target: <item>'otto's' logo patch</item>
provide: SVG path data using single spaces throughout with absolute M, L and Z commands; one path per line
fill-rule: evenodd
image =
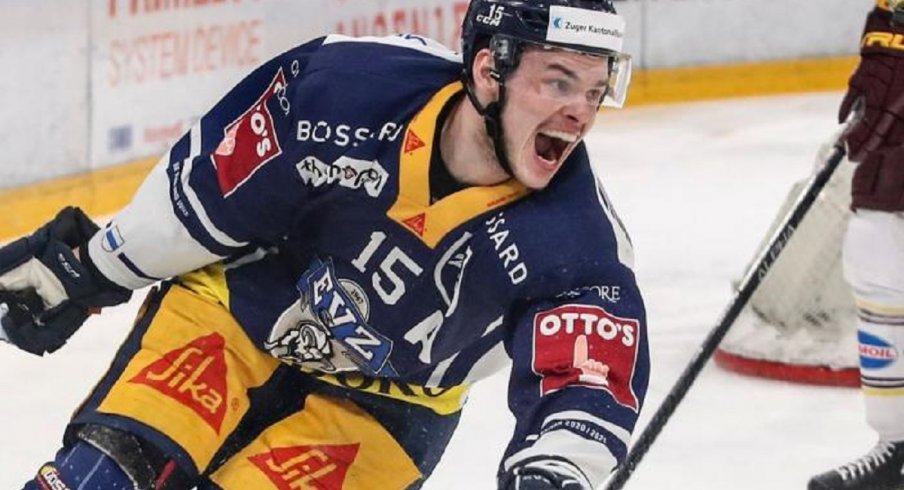
M 216 333 L 196 339 L 185 346 L 167 353 L 160 359 L 145 368 L 129 382 L 146 385 L 174 399 L 197 413 L 215 432 L 219 434 L 226 412 L 225 399 L 227 392 L 227 367 L 224 356 L 225 341 L 221 335 Z
M 542 377 L 540 389 L 541 396 L 571 386 L 579 386 L 608 391 L 618 403 L 637 411 L 639 407 L 638 399 L 632 387 L 640 340 L 641 331 L 639 322 L 635 319 L 615 317 L 599 306 L 572 304 L 537 313 L 534 320 L 534 333 L 533 371 Z
M 898 352 L 896 348 L 887 341 L 877 336 L 866 333 L 862 331 L 858 331 L 859 353 L 861 366 L 866 369 L 878 369 L 886 367 L 894 363 L 898 358 Z
M 219 185 L 224 195 L 228 196 L 240 186 L 265 164 L 283 152 L 277 137 L 273 118 L 267 103 L 275 96 L 284 97 L 287 81 L 281 68 L 268 88 L 250 108 L 225 128 L 223 138 L 212 157 L 217 173 Z
M 359 448 L 359 444 L 349 444 L 347 445 L 322 445 L 276 448 L 269 452 L 250 457 L 249 461 L 263 472 L 279 490 L 342 490 L 348 470 L 354 462 Z

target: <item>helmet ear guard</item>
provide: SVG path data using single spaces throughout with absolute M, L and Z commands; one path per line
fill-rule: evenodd
M 489 48 L 493 56 L 494 61 L 493 76 L 498 81 L 505 78 L 517 68 L 520 56 L 520 47 L 516 41 L 508 37 L 500 35 L 496 35 L 490 39 Z

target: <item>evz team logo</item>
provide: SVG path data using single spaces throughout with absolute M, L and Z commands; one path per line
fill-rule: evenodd
M 337 279 L 332 262 L 315 260 L 310 268 L 303 275 L 297 285 L 300 298 L 281 315 L 271 332 L 265 347 L 276 357 L 288 363 L 328 373 L 347 371 L 360 371 L 369 375 L 388 374 L 393 370 L 387 363 L 394 343 L 367 324 L 370 306 L 364 290 L 351 280 Z
M 375 160 L 361 160 L 343 156 L 331 164 L 327 164 L 312 155 L 297 163 L 296 168 L 302 180 L 305 184 L 317 187 L 332 184 L 337 184 L 342 187 L 354 190 L 363 188 L 368 195 L 375 198 L 379 196 L 388 178 L 388 172 Z
M 640 340 L 641 331 L 639 322 L 635 319 L 616 317 L 597 305 L 570 304 L 537 313 L 534 320 L 533 371 L 542 378 L 540 388 L 541 396 L 572 386 L 578 386 L 608 391 L 618 403 L 635 411 L 639 409 L 638 399 L 632 388 Z
M 281 68 L 267 89 L 249 109 L 225 128 L 223 139 L 212 156 L 221 190 L 227 197 L 239 187 L 264 165 L 281 154 L 282 150 L 276 134 L 274 121 L 268 104 L 275 96 L 280 103 L 285 99 L 286 78 Z

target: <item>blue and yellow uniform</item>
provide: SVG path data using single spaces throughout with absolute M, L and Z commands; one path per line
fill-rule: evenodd
M 455 426 L 470 385 L 512 362 L 508 403 L 518 422 L 500 471 L 535 457 L 555 456 L 578 468 L 590 483 L 599 484 L 616 461 L 622 460 L 647 389 L 649 366 L 645 311 L 632 268 L 631 245 L 580 145 L 546 189 L 532 192 L 513 180 L 487 187 L 449 185 L 437 147 L 446 110 L 462 100 L 461 61 L 452 53 L 420 37 L 358 38 L 331 36 L 302 45 L 266 63 L 241 82 L 172 147 L 133 199 L 88 245 L 96 267 L 111 280 L 132 290 L 171 277 L 150 299 L 107 376 L 75 416 L 72 427 L 107 426 L 133 433 L 174 457 L 183 471 L 204 478 L 213 488 L 417 488 L 435 466 Z

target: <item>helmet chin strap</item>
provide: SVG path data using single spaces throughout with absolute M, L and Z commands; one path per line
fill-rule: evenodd
M 466 78 L 465 82 L 466 92 L 470 101 L 477 111 L 484 119 L 486 130 L 493 144 L 496 157 L 503 171 L 510 177 L 514 177 L 511 165 L 506 150 L 504 140 L 504 131 L 502 125 L 501 115 L 502 109 L 505 103 L 506 87 L 503 75 L 493 69 L 491 75 L 499 84 L 499 99 L 484 106 L 481 105 L 474 92 L 472 86 Z

